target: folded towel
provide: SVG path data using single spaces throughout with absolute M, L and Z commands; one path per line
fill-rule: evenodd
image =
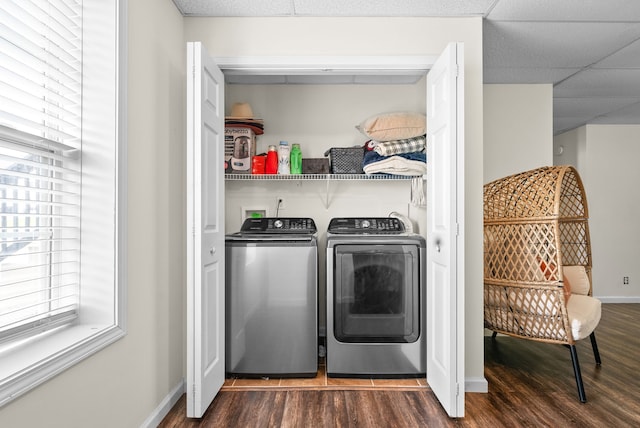
M 381 156 L 374 152 L 369 152 L 365 154 L 363 162 L 363 171 L 367 174 L 378 174 L 382 173 L 394 175 L 413 176 L 420 176 L 426 174 L 426 154 L 417 152 L 401 154 L 387 157 Z
M 363 167 L 371 163 L 383 161 L 393 156 L 385 156 L 381 155 L 374 151 L 368 151 L 364 153 L 363 162 Z M 402 153 L 394 156 L 400 157 L 409 160 L 417 161 L 426 162 L 426 152 L 411 152 L 409 153 Z
M 426 146 L 426 135 L 416 137 L 407 139 L 396 140 L 383 142 L 376 142 L 373 150 L 383 156 L 389 156 L 399 154 L 423 151 Z

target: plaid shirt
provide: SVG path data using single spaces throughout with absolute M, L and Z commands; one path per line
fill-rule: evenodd
M 374 147 L 374 151 L 382 156 L 390 156 L 398 154 L 415 152 L 419 152 L 424 150 L 426 146 L 426 135 L 422 135 L 414 138 L 397 140 L 392 141 L 380 142 Z

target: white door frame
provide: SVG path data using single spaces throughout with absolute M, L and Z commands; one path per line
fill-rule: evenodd
M 261 57 L 239 56 L 237 57 L 216 57 L 215 61 L 222 70 L 235 74 L 257 75 L 262 74 L 284 75 L 291 74 L 317 75 L 344 74 L 362 74 L 383 75 L 394 74 L 403 75 L 425 73 L 430 70 L 439 56 L 391 56 L 347 57 L 339 56 L 317 57 Z M 464 379 L 460 380 L 460 375 L 464 376 L 464 323 L 458 322 L 455 327 L 457 331 L 454 350 L 460 352 L 451 356 L 453 372 L 450 373 L 457 385 L 457 394 L 462 397 L 462 408 L 445 408 L 451 416 L 457 416 L 464 412 Z M 464 302 L 464 277 L 460 272 L 463 268 L 463 254 L 457 254 L 458 281 L 456 290 L 458 303 Z M 458 308 L 458 318 L 463 320 L 463 309 Z M 457 128 L 463 129 L 464 124 L 463 120 L 458 122 Z M 463 91 L 458 91 L 459 100 L 464 100 Z M 458 187 L 462 188 L 465 180 L 458 180 Z M 439 397 L 443 404 L 450 401 Z M 464 195 L 463 191 L 458 191 L 458 195 Z M 187 361 L 188 366 L 193 361 Z M 456 226 L 461 228 L 462 224 Z

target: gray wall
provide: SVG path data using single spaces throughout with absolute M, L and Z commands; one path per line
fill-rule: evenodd
M 588 202 L 590 234 L 591 238 L 593 263 L 593 291 L 595 296 L 606 302 L 640 302 L 640 267 L 637 262 L 640 257 L 640 190 L 638 186 L 640 182 L 640 170 L 637 165 L 637 160 L 640 156 L 640 125 L 587 125 L 557 136 L 554 141 L 554 163 L 559 164 L 570 164 L 576 167 L 583 181 Z M 623 284 L 623 276 L 629 276 L 629 284 Z M 562 145 L 562 154 L 558 154 Z
M 491 84 L 484 86 L 484 183 L 519 172 L 553 164 L 552 151 L 553 138 L 552 117 L 552 85 L 548 84 L 524 85 L 508 84 L 503 85 Z

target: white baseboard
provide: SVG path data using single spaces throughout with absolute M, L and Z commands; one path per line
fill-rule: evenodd
M 465 392 L 478 393 L 488 393 L 488 381 L 483 377 L 478 378 L 465 378 Z
M 177 402 L 184 393 L 185 391 L 185 382 L 183 378 L 180 383 L 173 388 L 140 426 L 142 428 L 156 428 Z

